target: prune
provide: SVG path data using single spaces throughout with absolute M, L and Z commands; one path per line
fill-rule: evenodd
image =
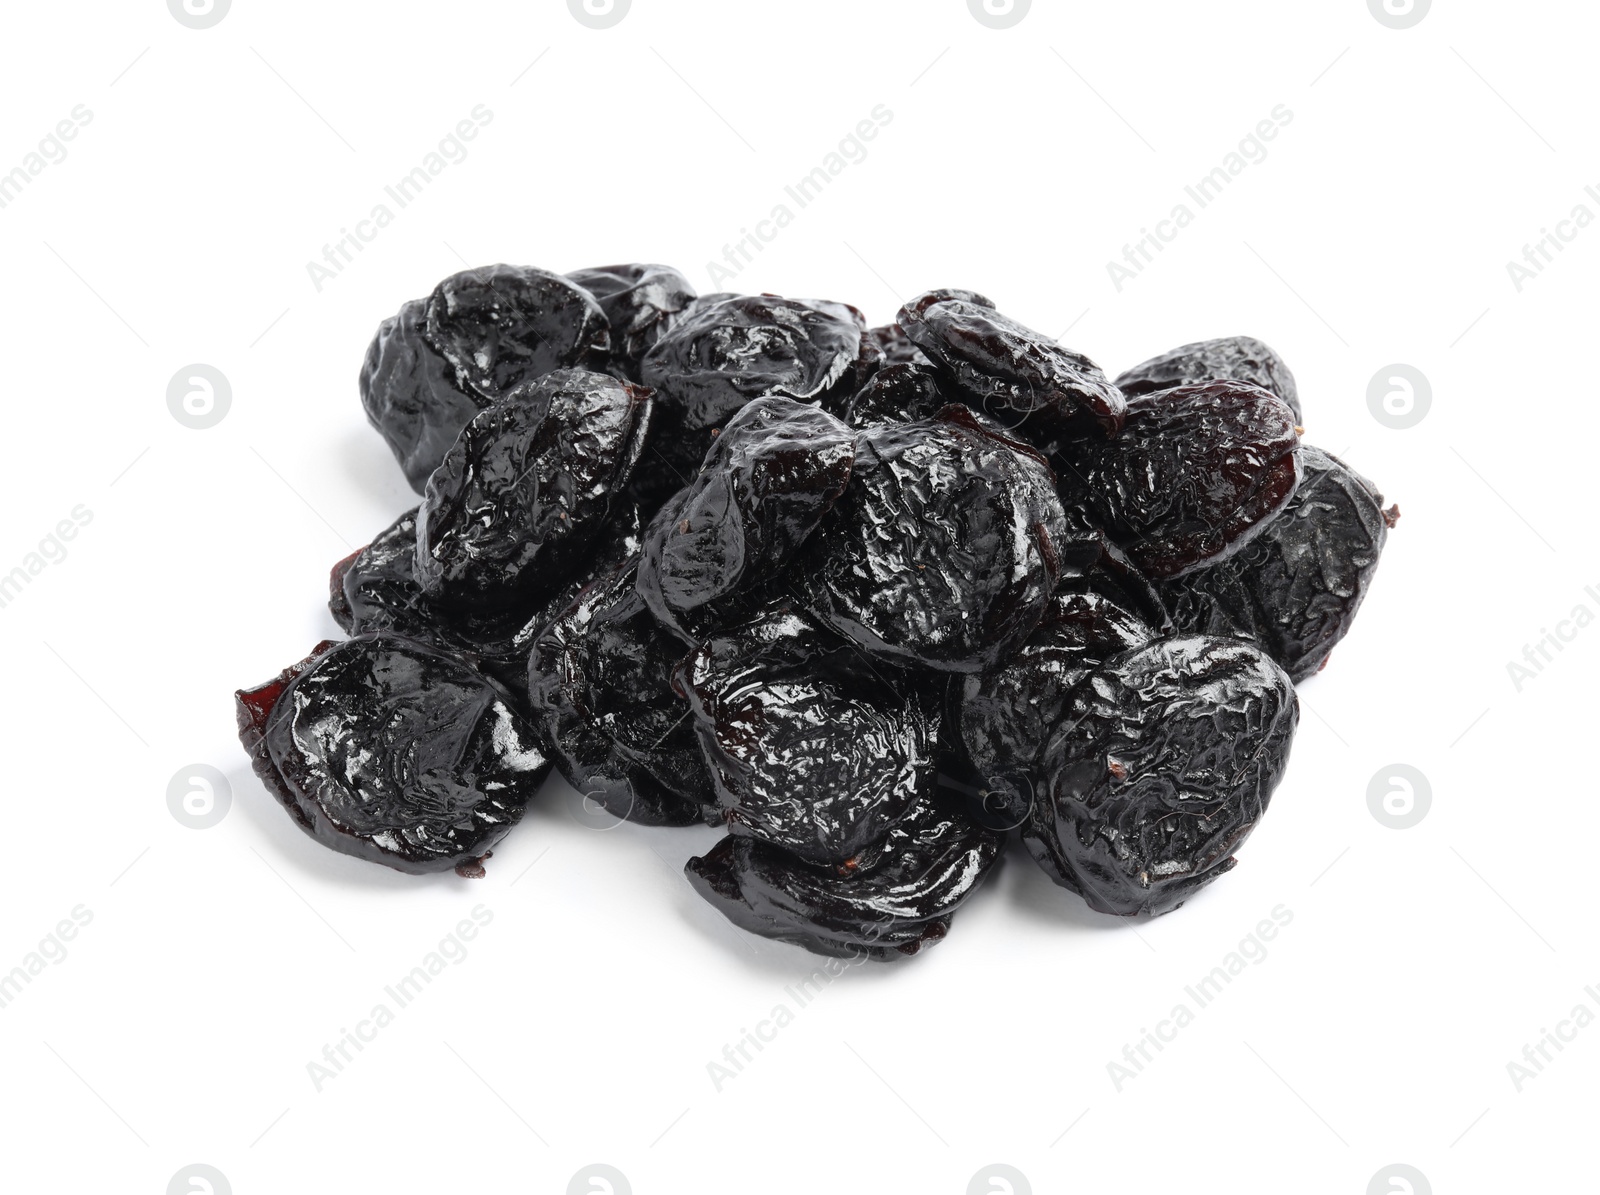
M 1133 367 L 1115 380 L 1115 385 L 1128 398 L 1194 384 L 1229 381 L 1252 384 L 1276 395 L 1288 405 L 1298 424 L 1304 420 L 1294 376 L 1282 358 L 1264 342 L 1250 337 L 1228 337 L 1186 344 Z
M 312 656 L 265 685 L 236 693 L 239 735 L 259 775 L 305 832 L 335 850 L 413 874 L 456 869 L 462 875 L 482 875 L 482 860 L 518 820 L 550 769 L 524 721 L 512 712 L 509 694 L 461 660 L 395 636 L 368 636 L 318 647 Z
M 535 727 L 560 772 L 574 788 L 619 818 L 658 825 L 683 825 L 702 820 L 702 808 L 716 803 L 688 709 L 671 687 L 672 669 L 685 652 L 682 643 L 654 621 L 635 588 L 636 562 L 586 589 L 534 642 L 526 681 Z
M 818 404 L 836 415 L 860 385 L 870 355 L 863 316 L 856 308 L 840 303 L 766 295 L 731 297 L 715 303 L 698 303 L 644 356 L 641 379 L 657 391 L 658 411 L 654 447 L 684 485 L 693 477 L 711 443 L 712 433 L 752 399 L 775 395 Z
M 907 335 L 931 360 L 959 398 L 1011 427 L 1027 426 L 1028 437 L 1043 445 L 1064 434 L 1080 433 L 1091 425 L 1106 433 L 1116 433 L 1122 425 L 1124 400 L 1094 361 L 997 312 L 982 296 L 958 297 L 968 292 L 938 290 L 924 293 L 901 309 L 898 318 Z
M 1179 627 L 1186 633 L 1241 636 L 1256 641 L 1297 683 L 1316 673 L 1349 629 L 1369 587 L 1398 509 L 1385 512 L 1382 497 L 1372 484 L 1331 455 L 1308 445 L 1301 449 L 1304 476 L 1294 498 L 1245 549 L 1223 562 L 1162 583 L 1162 593 Z
M 726 598 L 771 579 L 784 569 L 844 490 L 855 455 L 854 431 L 818 407 L 777 396 L 755 400 L 740 410 L 718 434 L 696 479 L 657 514 L 644 534 L 637 586 L 647 605 L 666 626 L 682 631 L 692 624 L 726 614 Z
M 360 375 L 360 394 L 370 421 L 389 443 L 413 488 L 420 492 L 464 426 L 479 411 L 499 400 L 519 383 L 563 367 L 604 364 L 610 336 L 605 315 L 590 294 L 557 275 L 530 268 L 497 265 L 463 272 L 443 280 L 428 299 L 406 302 L 397 315 L 383 321 L 367 353 Z
M 1079 683 L 1113 657 L 1148 642 L 1171 626 L 1152 588 L 1133 571 L 1119 551 L 1097 534 L 1070 543 L 1062 550 L 1063 572 L 1044 618 L 1015 655 L 990 672 L 961 678 L 959 696 L 960 734 L 977 782 L 974 792 L 986 824 L 1020 826 L 1033 799 L 1033 779 L 1053 730 L 1062 723 Z
M 1043 458 L 981 425 L 965 407 L 951 405 L 929 420 L 861 431 L 851 481 L 797 565 L 810 606 L 822 621 L 871 653 L 943 671 L 974 672 L 993 667 L 1019 646 L 1042 618 L 1060 569 L 1059 547 L 1066 537 L 1066 519 Z
M 641 529 L 637 509 L 621 511 L 600 533 L 588 556 L 553 596 L 503 609 L 476 611 L 435 605 L 416 581 L 416 510 L 408 511 L 368 545 L 335 565 L 330 575 L 330 609 L 336 621 L 350 635 L 388 631 L 445 651 L 468 656 L 478 667 L 518 695 L 524 692 L 529 655 L 538 632 L 571 604 L 588 584 L 617 570 L 639 550 Z
M 577 270 L 567 274 L 568 279 L 594 296 L 610 323 L 612 360 L 629 380 L 640 382 L 640 367 L 644 354 L 669 330 L 697 298 L 693 287 L 679 271 L 663 265 L 631 263 Z
M 1240 383 L 1213 383 L 1174 389 L 1129 400 L 1123 433 L 1108 439 L 1089 437 L 1067 444 L 1054 458 L 1063 502 L 1106 531 L 1141 571 L 1153 579 L 1168 578 L 1226 558 L 1249 542 L 1291 499 L 1299 482 L 1298 434 L 1292 413 L 1280 399 L 1256 387 Z
M 812 863 L 835 866 L 845 875 L 932 787 L 939 722 L 895 668 L 871 666 L 857 650 L 821 632 L 808 618 L 782 609 L 714 637 L 676 669 L 674 686 L 688 699 L 703 752 L 732 834 L 757 838 Z
M 703 856 L 689 859 L 685 871 L 692 886 L 736 925 L 764 937 L 789 942 L 825 956 L 887 960 L 912 955 L 944 938 L 954 912 L 988 877 L 999 857 L 1002 839 L 933 798 L 927 798 L 891 829 L 870 860 L 841 877 L 837 869 L 809 866 L 783 850 L 752 838 L 727 835 Z
M 1028 849 L 1051 877 L 1101 912 L 1126 916 L 1165 913 L 1236 865 L 1233 855 L 1260 819 L 1285 768 L 1298 716 L 1298 703 L 1289 677 L 1259 649 L 1240 640 L 1181 637 L 1159 639 L 1114 657 L 1075 687 L 1060 720 L 1051 728 L 1035 776 L 1036 795 L 1022 834 Z
M 643 450 L 653 404 L 648 391 L 607 375 L 581 370 L 561 370 L 549 374 L 473 418 L 430 479 L 417 518 L 417 580 L 435 603 L 474 609 L 502 608 L 556 589 L 606 523 Z
M 849 402 L 844 420 L 854 428 L 869 428 L 928 419 L 950 402 L 940 390 L 937 378 L 930 368 L 913 364 L 892 364 L 874 374 Z
M 868 329 L 868 339 L 878 348 L 883 368 L 899 364 L 912 364 L 931 369 L 932 363 L 910 339 L 898 322 Z

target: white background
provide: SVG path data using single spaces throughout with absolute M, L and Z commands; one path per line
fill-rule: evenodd
M 1444 0 L 1414 29 L 1388 29 L 1358 0 L 1037 4 L 1014 29 L 986 29 L 961 0 L 639 1 L 614 29 L 585 28 L 560 0 L 406 3 L 239 0 L 213 29 L 186 29 L 158 1 L 7 5 L 0 47 L 0 170 L 10 170 L 80 103 L 93 120 L 0 214 L 6 404 L 0 573 L 18 565 L 80 504 L 93 518 L 1 613 L 7 774 L 0 972 L 20 963 L 78 905 L 93 919 L 0 1014 L 5 1189 L 160 1194 L 187 1163 L 214 1165 L 237 1192 L 562 1191 L 586 1163 L 616 1166 L 635 1192 L 960 1191 L 989 1162 L 1017 1167 L 1035 1192 L 1153 1190 L 1360 1192 L 1390 1162 L 1414 1165 L 1438 1192 L 1572 1189 L 1591 1182 L 1600 1026 L 1585 1030 L 1518 1092 L 1506 1066 L 1600 985 L 1594 917 L 1594 626 L 1517 691 L 1506 666 L 1581 603 L 1600 614 L 1594 511 L 1596 225 L 1518 292 L 1505 266 L 1600 187 L 1593 123 L 1593 5 Z M 1304 689 L 1292 769 L 1235 871 L 1174 914 L 1136 927 L 1095 916 L 1017 855 L 929 954 L 897 968 L 855 968 L 804 1009 L 785 992 L 817 959 L 731 930 L 680 878 L 712 832 L 581 827 L 555 781 L 477 881 L 407 877 L 325 851 L 297 830 L 252 776 L 233 735 L 232 690 L 266 679 L 336 629 L 323 607 L 327 569 L 416 500 L 358 406 L 356 371 L 377 321 L 461 266 L 504 260 L 562 270 L 613 261 L 668 261 L 709 291 L 708 266 L 881 103 L 894 119 L 728 288 L 850 300 L 880 323 L 922 288 L 968 286 L 1116 371 L 1181 341 L 1246 332 L 1274 344 L 1298 373 L 1311 441 L 1345 457 L 1405 512 L 1353 635 Z M 480 903 L 494 918 L 448 971 L 319 1093 L 306 1068 Z M 494 114 L 469 151 L 319 292 L 306 268 L 480 103 Z M 1121 1092 L 1106 1067 L 1280 904 L 1294 917 L 1268 950 Z M 1226 191 L 1120 292 L 1106 267 L 1281 103 L 1294 118 Z M 168 380 L 189 363 L 212 364 L 232 382 L 232 408 L 207 431 L 182 426 L 166 407 Z M 233 804 L 214 829 L 189 829 L 167 811 L 168 780 L 199 763 L 226 773 Z M 1369 782 L 1397 761 L 1427 776 L 1433 806 L 1414 829 L 1388 829 L 1368 809 Z M 1423 371 L 1434 401 L 1416 427 L 1393 430 L 1368 410 L 1368 382 L 1393 362 Z M 720 1093 L 706 1067 L 782 1002 L 795 1019 Z

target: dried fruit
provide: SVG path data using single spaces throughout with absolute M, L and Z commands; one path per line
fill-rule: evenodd
M 1115 384 L 1127 398 L 1194 384 L 1229 381 L 1252 384 L 1275 394 L 1289 406 L 1298 424 L 1304 421 L 1294 376 L 1282 358 L 1262 341 L 1248 337 L 1229 337 L 1186 344 L 1135 366 L 1116 379 Z
M 596 298 L 610 325 L 612 361 L 627 379 L 640 382 L 640 368 L 643 356 L 695 301 L 696 293 L 683 274 L 664 265 L 629 263 L 572 271 L 566 277 Z
M 848 404 L 844 419 L 854 428 L 869 428 L 930 418 L 951 401 L 941 392 L 937 377 L 929 367 L 912 364 L 893 364 L 874 374 Z

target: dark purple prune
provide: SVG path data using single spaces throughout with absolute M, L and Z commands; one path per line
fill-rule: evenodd
M 689 626 L 726 616 L 727 598 L 778 576 L 847 486 L 855 453 L 854 431 L 817 406 L 775 396 L 755 400 L 740 410 L 718 434 L 696 479 L 662 508 L 645 532 L 638 576 L 639 592 L 664 625 L 686 633 Z
M 1186 344 L 1135 366 L 1116 379 L 1115 384 L 1127 398 L 1194 384 L 1228 381 L 1251 383 L 1276 395 L 1288 405 L 1299 424 L 1304 419 L 1294 376 L 1282 358 L 1261 340 L 1240 336 L 1215 339 Z
M 312 656 L 261 687 L 236 693 L 239 735 L 258 775 L 308 834 L 332 849 L 410 873 L 456 870 L 466 876 L 482 876 L 482 860 L 518 820 L 550 769 L 525 722 L 513 712 L 509 694 L 460 659 L 398 637 L 370 636 L 319 646 Z
M 852 480 L 796 565 L 810 607 L 823 622 L 873 654 L 942 671 L 977 672 L 993 667 L 1019 646 L 1042 618 L 1060 569 L 1059 548 L 1066 538 L 1066 519 L 1043 457 L 981 425 L 968 409 L 953 404 L 929 420 L 859 432 Z
M 775 395 L 818 404 L 836 415 L 863 381 L 867 359 L 876 352 L 865 338 L 865 319 L 856 308 L 836 302 L 765 295 L 731 297 L 715 303 L 698 303 L 644 356 L 641 379 L 657 391 L 658 424 L 652 447 L 678 475 L 678 486 L 689 484 L 711 444 L 712 434 L 752 399 Z
M 898 322 L 869 329 L 867 334 L 869 339 L 878 348 L 883 369 L 900 364 L 912 364 L 931 369 L 932 363 L 910 339 Z
M 638 510 L 630 508 L 614 518 L 600 533 L 588 556 L 554 596 L 502 609 L 473 612 L 434 604 L 416 581 L 416 510 L 409 511 L 362 549 L 337 563 L 330 574 L 330 609 L 339 625 L 351 636 L 388 631 L 445 651 L 468 656 L 478 667 L 518 695 L 524 691 L 530 649 L 539 632 L 576 599 L 580 591 L 593 581 L 611 574 L 638 552 L 641 532 Z
M 1223 560 L 1249 542 L 1291 499 L 1299 482 L 1298 434 L 1293 414 L 1278 397 L 1248 384 L 1226 382 L 1178 388 L 1129 400 L 1123 433 L 1108 439 L 1088 437 L 1066 444 L 1054 457 L 1063 503 L 1106 531 L 1143 573 L 1157 581 Z
M 509 399 L 475 416 L 430 479 L 417 518 L 417 580 L 435 603 L 479 610 L 499 609 L 558 590 L 610 517 L 643 450 L 654 406 L 648 390 L 606 375 L 582 370 L 559 370 L 515 391 Z
M 565 277 L 594 296 L 610 323 L 611 358 L 629 380 L 640 382 L 640 367 L 644 354 L 668 331 L 697 298 L 693 287 L 680 272 L 664 265 L 628 263 L 572 271 Z
M 1286 766 L 1300 709 L 1290 679 L 1264 652 L 1240 640 L 1181 636 L 1159 639 L 1117 655 L 1078 684 L 1050 733 L 1034 775 L 1035 795 L 1023 833 L 1025 844 L 1045 871 L 1099 912 L 1127 916 L 1166 913 L 1235 865 L 1233 854 L 1261 818 Z
M 573 788 L 618 817 L 647 824 L 684 825 L 702 820 L 702 810 L 716 802 L 687 707 L 671 686 L 672 670 L 684 653 L 683 643 L 657 624 L 635 589 L 635 563 L 609 577 L 591 586 L 545 628 L 533 645 L 526 681 L 536 729 L 559 770 Z
M 818 868 L 762 841 L 729 834 L 702 857 L 691 858 L 684 869 L 692 886 L 734 924 L 760 936 L 792 943 L 824 956 L 891 960 L 918 953 L 946 936 L 955 910 L 988 878 L 1000 856 L 1001 836 L 979 827 L 935 797 L 926 798 L 890 830 L 868 860 L 854 869 Z
M 951 401 L 940 390 L 937 377 L 930 368 L 913 364 L 888 365 L 872 376 L 850 401 L 844 417 L 849 425 L 856 428 L 878 427 L 930 418 Z
M 1053 730 L 1063 721 L 1077 685 L 1112 658 L 1146 643 L 1169 629 L 1169 620 L 1149 584 L 1138 577 L 1115 547 L 1096 534 L 1069 543 L 1062 551 L 1063 571 L 1044 618 L 1018 652 L 994 670 L 961 678 L 958 697 L 961 740 L 977 782 L 974 793 L 980 804 L 984 823 L 1016 827 L 1023 822 L 1034 796 L 1032 780 Z
M 579 365 L 604 365 L 610 336 L 605 316 L 591 295 L 559 276 L 531 268 L 500 265 L 465 271 L 444 280 L 427 299 L 406 302 L 397 315 L 383 321 L 365 359 L 360 377 L 361 398 L 369 419 L 389 443 L 413 488 L 420 492 L 464 425 L 479 411 L 495 403 L 517 385 L 557 369 Z
M 957 397 L 1010 427 L 1026 427 L 1029 438 L 1043 444 L 1093 426 L 1106 433 L 1116 433 L 1122 425 L 1124 399 L 1092 360 L 999 313 L 980 296 L 961 298 L 962 292 L 935 290 L 920 296 L 901 309 L 898 318 L 907 335 L 930 359 Z
M 1367 592 L 1398 509 L 1383 510 L 1383 499 L 1373 485 L 1333 456 L 1309 445 L 1301 449 L 1304 476 L 1293 499 L 1247 547 L 1225 561 L 1165 582 L 1161 590 L 1179 628 L 1185 633 L 1240 636 L 1257 642 L 1297 683 L 1320 671 L 1333 648 L 1348 631 Z
M 782 609 L 717 635 L 677 667 L 674 685 L 689 702 L 705 759 L 731 832 L 781 847 L 800 859 L 849 871 L 932 787 L 938 731 L 937 711 L 929 711 L 897 669 L 871 665 L 854 647 L 823 633 L 807 617 Z

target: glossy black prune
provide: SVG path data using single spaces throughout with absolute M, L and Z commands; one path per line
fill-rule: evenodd
M 1240 636 L 1257 642 L 1297 683 L 1321 670 L 1334 646 L 1346 635 L 1369 588 L 1398 509 L 1384 511 L 1382 497 L 1371 483 L 1333 456 L 1309 445 L 1302 448 L 1303 478 L 1293 499 L 1246 548 L 1223 562 L 1165 582 L 1160 588 L 1177 624 L 1185 633 Z
M 938 728 L 937 711 L 927 709 L 909 681 L 894 668 L 869 663 L 862 654 L 792 610 L 778 610 L 714 637 L 677 667 L 674 684 L 690 705 L 703 753 L 731 832 L 781 847 L 798 858 L 848 871 L 933 787 Z
M 456 869 L 462 875 L 481 876 L 483 857 L 518 821 L 550 769 L 525 722 L 513 712 L 509 694 L 461 660 L 396 636 L 370 636 L 319 646 L 311 657 L 264 685 L 236 693 L 240 737 L 258 773 L 304 831 L 332 849 L 412 874 Z
M 636 562 L 591 586 L 545 628 L 533 645 L 526 681 L 535 727 L 560 772 L 575 789 L 619 818 L 656 825 L 687 825 L 701 820 L 704 808 L 716 805 L 711 782 L 700 752 L 689 710 L 672 688 L 672 669 L 686 652 L 683 643 L 656 623 L 635 588 Z
M 1298 704 L 1290 678 L 1257 647 L 1235 639 L 1181 637 L 1158 639 L 1114 657 L 1079 683 L 1048 737 L 1034 775 L 1035 795 L 1022 836 L 1032 855 L 1057 883 L 1082 896 L 1096 911 L 1125 916 L 1166 913 L 1235 865 L 1233 854 L 1259 821 L 1284 771 L 1298 718 Z
M 368 351 L 360 375 L 360 393 L 369 419 L 390 445 L 413 488 L 419 492 L 468 421 L 520 383 L 556 369 L 579 365 L 603 366 L 609 344 L 607 320 L 592 296 L 559 276 L 531 268 L 499 265 L 465 271 L 444 280 L 427 299 L 406 302 L 397 315 L 383 321 Z
M 1169 628 L 1169 621 L 1153 589 L 1136 574 L 1115 547 L 1096 534 L 1069 543 L 1063 550 L 1063 571 L 1044 618 L 1016 654 L 991 671 L 961 678 L 958 697 L 961 740 L 977 781 L 975 791 L 986 824 L 1021 825 L 1034 798 L 1033 779 L 1053 730 L 1064 720 L 1077 685 L 1112 658 L 1146 643 Z
M 930 369 L 933 364 L 912 341 L 897 322 L 868 329 L 867 337 L 877 347 L 883 369 L 898 364 L 915 364 Z
M 611 359 L 629 380 L 639 382 L 642 357 L 677 321 L 696 299 L 694 288 L 680 272 L 665 265 L 630 263 L 584 269 L 571 272 L 565 277 L 594 296 L 610 323 Z
M 1278 397 L 1248 384 L 1226 382 L 1179 388 L 1129 400 L 1123 432 L 1111 438 L 1087 437 L 1065 444 L 1053 458 L 1064 504 L 1107 532 L 1139 569 L 1152 579 L 1171 577 L 1226 558 L 1249 542 L 1291 500 L 1299 481 L 1298 435 L 1293 414 Z
M 1000 855 L 1002 837 L 978 826 L 940 800 L 929 798 L 889 830 L 871 859 L 841 877 L 837 868 L 817 868 L 759 840 L 729 834 L 703 856 L 689 859 L 685 872 L 692 886 L 736 925 L 760 936 L 793 943 L 820 955 L 886 961 L 918 953 L 946 936 L 954 912 L 990 875 Z
M 909 363 L 888 365 L 875 373 L 851 399 L 844 416 L 846 423 L 855 428 L 878 427 L 930 418 L 951 401 L 941 390 L 936 376 L 929 367 Z
M 1298 424 L 1304 420 L 1295 378 L 1282 358 L 1261 340 L 1241 336 L 1214 339 L 1186 344 L 1135 366 L 1117 378 L 1115 384 L 1127 398 L 1195 384 L 1230 381 L 1252 384 L 1276 395 L 1288 405 Z
M 846 487 L 855 455 L 854 431 L 819 407 L 774 395 L 748 403 L 719 432 L 695 480 L 662 508 L 645 532 L 637 582 L 641 596 L 662 623 L 688 635 L 688 628 L 726 616 L 729 597 L 773 579 L 785 568 Z
M 924 293 L 901 309 L 898 320 L 908 336 L 920 348 L 961 400 L 1013 428 L 1025 428 L 1025 435 L 1041 445 L 1092 426 L 1111 435 L 1122 427 L 1124 398 L 1092 360 L 999 313 L 980 296 L 958 297 L 962 292 L 941 290 Z
M 653 406 L 649 391 L 611 376 L 584 370 L 559 370 L 515 391 L 509 399 L 475 416 L 430 479 L 417 518 L 417 580 L 435 603 L 479 610 L 498 609 L 557 590 L 610 517 L 643 450 Z
M 538 633 L 592 582 L 617 570 L 639 550 L 641 529 L 638 511 L 629 507 L 612 518 L 580 566 L 574 568 L 555 595 L 501 609 L 475 611 L 437 605 L 429 599 L 416 580 L 416 509 L 405 513 L 364 547 L 336 564 L 330 574 L 330 610 L 341 627 L 352 636 L 389 631 L 448 652 L 464 655 L 517 696 L 524 692 L 530 650 Z
M 711 443 L 712 434 L 752 399 L 775 395 L 818 404 L 837 415 L 864 378 L 867 360 L 877 352 L 866 341 L 864 318 L 856 308 L 836 302 L 765 295 L 731 297 L 718 302 L 696 303 L 646 355 L 641 368 L 642 380 L 657 391 L 658 413 L 654 447 L 685 486 L 692 479 Z
M 993 667 L 1019 646 L 1043 616 L 1060 569 L 1059 549 L 1066 537 L 1066 521 L 1049 468 L 1039 455 L 983 426 L 965 407 L 952 405 L 930 420 L 861 431 L 851 481 L 796 566 L 810 607 L 823 622 L 873 654 L 942 671 L 976 672 Z

